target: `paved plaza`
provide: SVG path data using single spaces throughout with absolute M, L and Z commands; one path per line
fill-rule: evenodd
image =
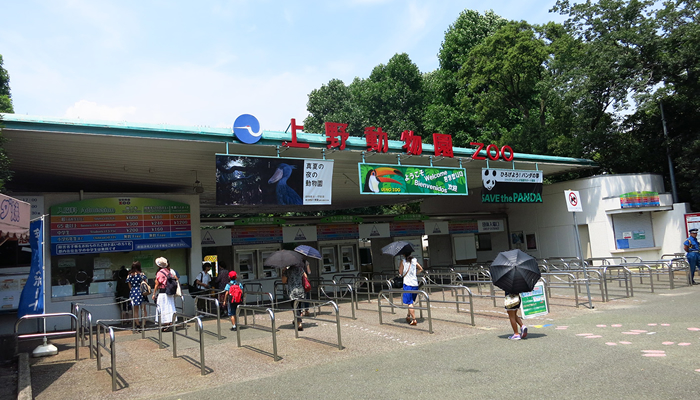
M 491 299 L 475 298 L 475 326 L 471 326 L 468 307 L 462 306 L 458 315 L 453 304 L 435 303 L 431 306 L 434 334 L 428 332 L 427 312 L 415 328 L 406 324 L 404 310 L 384 310 L 382 326 L 378 321 L 377 301 L 362 301 L 353 321 L 349 304 L 340 304 L 343 351 L 338 349 L 335 319 L 330 307 L 324 307 L 317 320 L 305 319 L 304 330 L 296 340 L 289 310 L 276 313 L 278 353 L 282 360 L 274 362 L 271 330 L 241 328 L 242 347 L 237 346 L 236 333 L 229 331 L 230 323 L 222 321 L 223 340 L 216 340 L 216 320 L 205 321 L 205 376 L 200 375 L 199 344 L 179 337 L 177 343 L 178 358 L 173 358 L 171 333 L 162 334 L 166 348 L 159 349 L 156 330 L 147 332 L 146 339 L 129 331 L 118 331 L 115 343 L 119 390 L 112 392 L 108 353 L 103 351 L 102 368 L 99 372 L 86 347 L 81 348 L 80 360 L 75 362 L 71 340 L 58 340 L 60 355 L 31 361 L 32 389 L 36 399 L 133 399 L 142 398 L 191 399 L 228 398 L 263 399 L 285 398 L 314 399 L 352 398 L 371 399 L 452 398 L 505 399 L 565 398 L 640 399 L 692 399 L 700 397 L 700 286 L 673 289 L 659 288 L 652 294 L 648 287 L 635 288 L 634 297 L 623 297 L 624 290 L 611 294 L 611 302 L 603 303 L 594 295 L 594 310 L 575 306 L 571 291 L 555 292 L 548 316 L 527 320 L 530 332 L 526 340 L 514 341 L 506 339 L 512 332 L 499 298 L 495 308 Z M 269 328 L 271 319 L 265 315 L 256 316 L 256 325 Z M 433 293 L 431 299 L 442 300 L 442 293 Z M 187 332 L 196 337 L 193 327 Z

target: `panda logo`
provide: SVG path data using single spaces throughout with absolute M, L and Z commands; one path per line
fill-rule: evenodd
M 496 179 L 497 171 L 495 170 L 483 169 L 482 174 L 482 179 L 483 185 L 488 191 L 492 190 L 496 183 Z

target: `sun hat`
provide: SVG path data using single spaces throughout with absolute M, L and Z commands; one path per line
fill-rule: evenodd
M 155 260 L 156 265 L 157 265 L 162 268 L 164 268 L 168 266 L 168 260 L 164 257 L 160 257 Z

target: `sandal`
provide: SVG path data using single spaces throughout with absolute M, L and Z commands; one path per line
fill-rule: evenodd
M 414 319 L 410 322 L 410 325 L 417 325 L 417 321 L 418 320 Z
M 301 325 L 299 325 L 297 330 L 299 331 L 303 331 L 303 326 Z

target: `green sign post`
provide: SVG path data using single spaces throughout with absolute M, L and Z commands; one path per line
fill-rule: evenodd
M 521 307 L 522 317 L 526 319 L 534 317 L 548 314 L 548 306 L 546 297 L 544 291 L 544 283 L 540 281 L 534 287 L 533 291 L 520 294 L 521 298 Z

